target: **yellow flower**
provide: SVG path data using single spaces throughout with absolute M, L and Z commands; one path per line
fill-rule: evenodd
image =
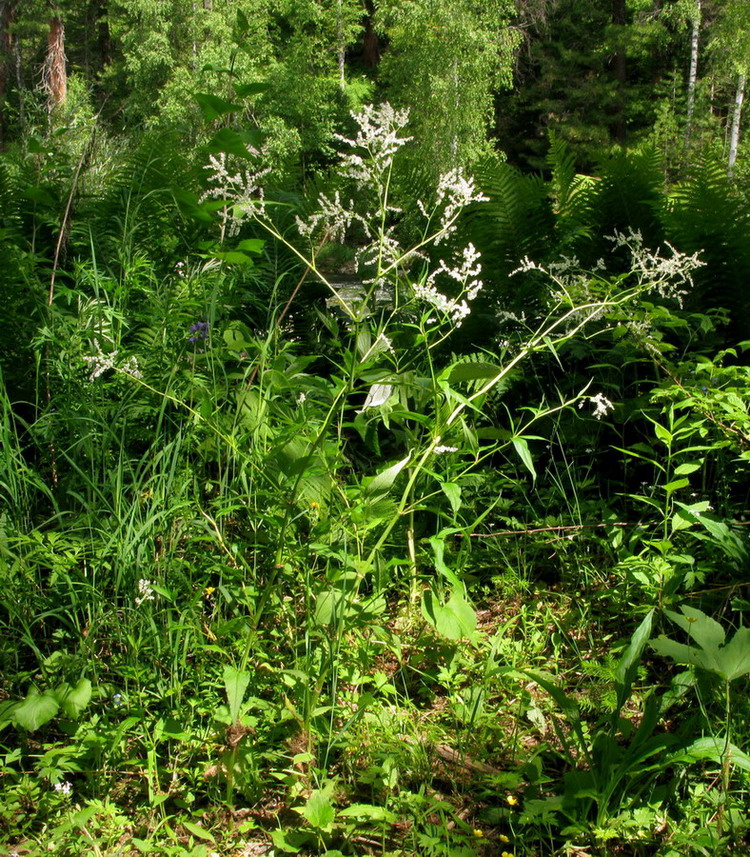
M 203 592 L 204 592 L 205 597 L 209 597 L 216 591 L 214 587 L 206 587 Z
M 484 832 L 480 829 L 473 829 L 473 833 L 475 837 L 480 838 L 484 838 Z
M 500 856 L 501 857 L 514 857 L 513 852 L 503 851 Z
M 513 795 L 509 795 L 505 797 L 508 804 L 508 805 L 512 806 L 516 806 L 518 803 L 518 799 Z
M 506 844 L 510 842 L 510 840 L 507 836 L 503 834 L 499 834 L 497 838 L 502 843 Z

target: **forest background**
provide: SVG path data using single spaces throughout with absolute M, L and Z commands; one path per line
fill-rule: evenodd
M 0 855 L 424 855 L 429 857 L 747 854 L 750 725 L 747 520 L 750 447 L 750 162 L 743 103 L 750 60 L 750 2 L 734 0 L 0 0 L 0 785 Z

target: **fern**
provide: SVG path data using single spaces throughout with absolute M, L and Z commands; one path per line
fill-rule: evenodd
M 690 307 L 703 312 L 725 306 L 730 312 L 730 335 L 734 338 L 747 338 L 750 334 L 748 315 L 750 308 L 750 296 L 747 284 L 750 280 L 750 220 L 739 198 L 735 196 L 728 181 L 725 167 L 715 160 L 704 159 L 693 168 L 686 180 L 673 189 L 663 216 L 664 226 L 668 239 L 684 252 L 699 252 L 706 265 L 695 273 L 695 290 L 689 301 Z

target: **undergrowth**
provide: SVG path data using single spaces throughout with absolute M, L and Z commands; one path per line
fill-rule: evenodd
M 455 169 L 417 201 L 399 172 L 406 115 L 385 105 L 356 114 L 339 163 L 310 199 L 274 189 L 260 154 L 215 145 L 199 178 L 174 150 L 141 149 L 63 224 L 43 182 L 55 183 L 57 199 L 76 196 L 78 176 L 43 160 L 32 177 L 10 158 L 0 190 L 9 201 L 2 227 L 13 249 L 6 279 L 13 336 L 3 349 L 0 478 L 0 846 L 6 854 L 315 855 L 741 855 L 746 847 L 748 629 L 746 509 L 750 427 L 744 347 L 718 348 L 725 315 L 699 310 L 692 278 L 710 274 L 693 240 L 677 248 L 617 225 L 589 267 L 561 252 L 592 232 L 593 190 L 555 150 L 554 212 L 542 181 L 525 180 L 521 191 L 559 241 L 557 258 L 527 259 L 540 243 L 488 235 L 489 222 L 511 231 L 514 176 L 500 164 L 479 183 Z M 488 296 L 487 271 L 504 285 Z M 68 236 L 62 256 L 56 229 Z

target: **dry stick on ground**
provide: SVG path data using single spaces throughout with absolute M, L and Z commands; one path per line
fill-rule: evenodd
M 552 531 L 557 532 L 590 528 L 621 527 L 645 527 L 646 525 L 642 523 L 618 522 L 610 523 L 583 524 L 573 525 L 558 525 L 517 530 L 507 530 L 488 533 L 470 533 L 468 536 L 478 538 L 491 538 L 510 535 L 525 535 Z M 460 532 L 459 536 L 463 537 L 465 535 Z
M 489 775 L 499 775 L 501 771 L 485 763 L 473 760 L 456 750 L 445 744 L 437 744 L 430 747 L 439 757 L 445 761 L 471 772 Z M 424 742 L 410 736 L 403 736 L 403 740 L 407 743 L 414 745 L 422 745 Z

